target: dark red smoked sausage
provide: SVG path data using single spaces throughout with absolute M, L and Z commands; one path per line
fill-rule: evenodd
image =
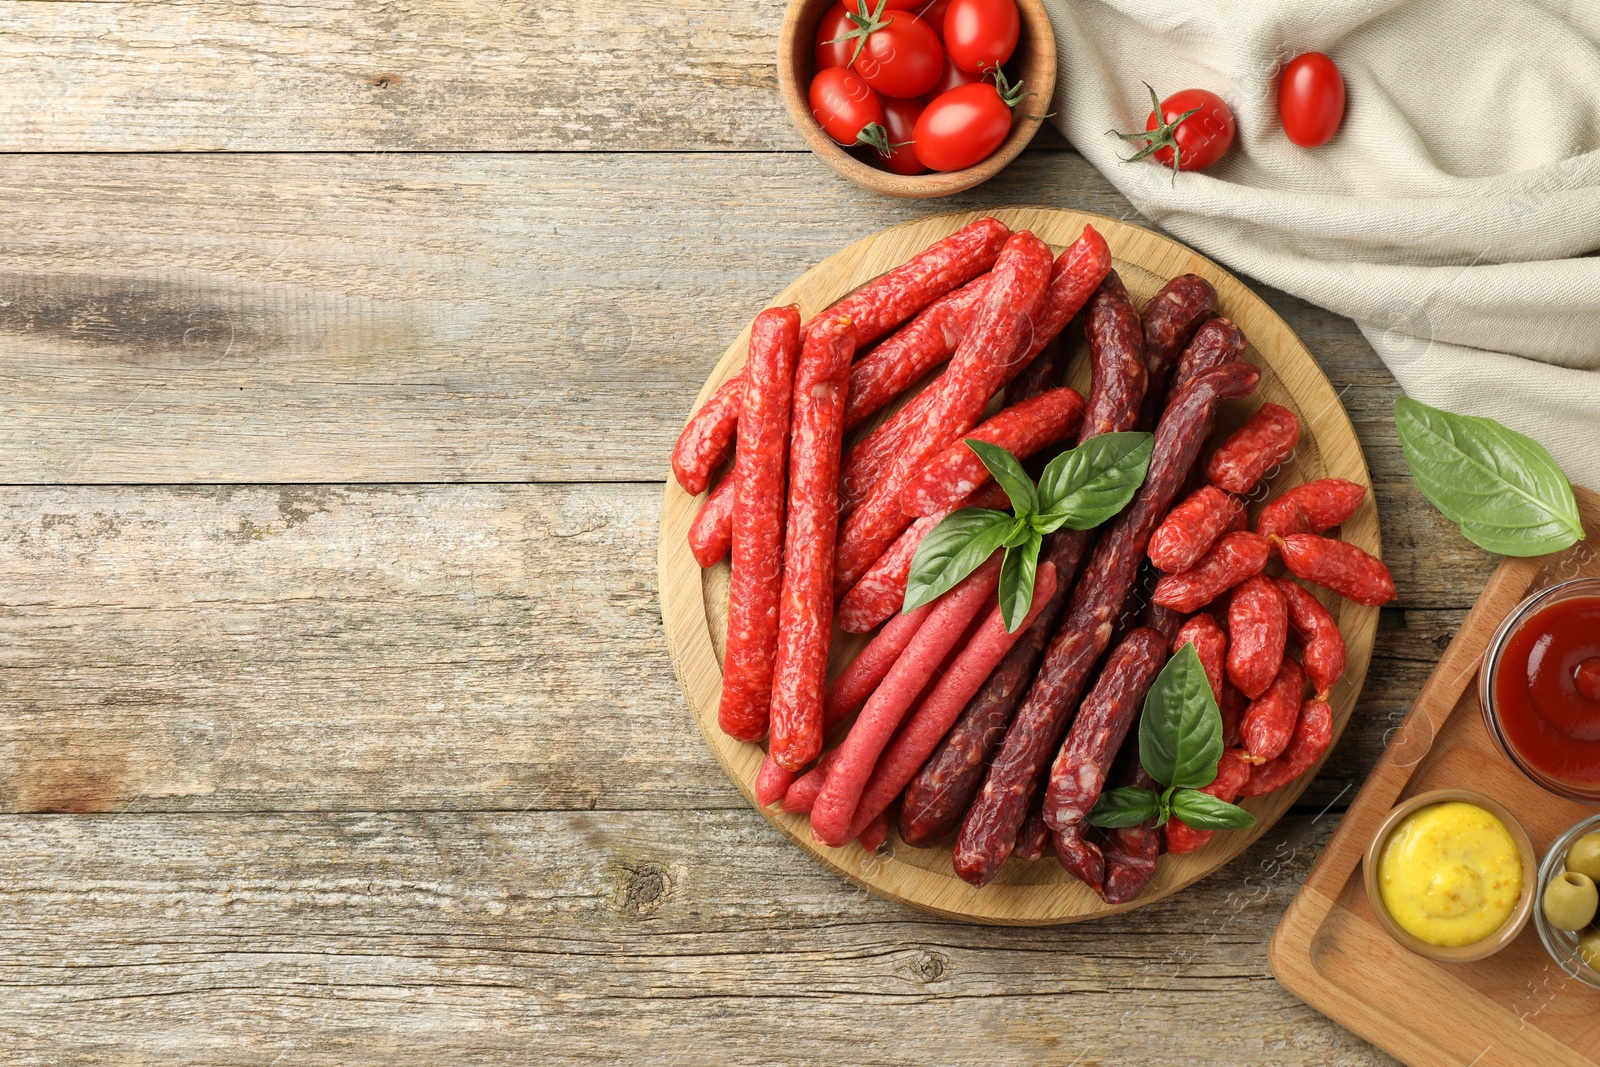
M 1161 410 L 1160 406 L 1167 395 L 1167 385 L 1181 354 L 1199 327 L 1211 314 L 1215 306 L 1216 295 L 1212 285 L 1194 274 L 1185 274 L 1171 280 L 1158 291 L 1145 306 L 1141 316 L 1144 339 L 1144 357 L 1149 378 L 1141 421 L 1144 426 L 1153 425 Z
M 1301 644 L 1303 664 L 1319 699 L 1326 700 L 1330 691 L 1342 675 L 1346 664 L 1347 650 L 1336 621 L 1329 611 L 1307 590 L 1294 581 L 1278 579 L 1277 584 L 1285 599 L 1290 627 L 1296 634 Z
M 806 339 L 796 371 L 792 405 L 788 505 L 771 708 L 770 756 L 783 767 L 797 771 L 821 753 L 823 734 L 823 704 L 834 607 L 832 572 L 834 540 L 838 527 L 837 484 L 846 388 L 855 341 L 850 320 L 841 317 L 816 324 Z
M 1111 652 L 1096 682 L 1081 705 L 1067 737 L 1052 766 L 1043 812 L 1046 823 L 1060 834 L 1082 822 L 1102 792 L 1112 762 L 1140 709 L 1152 682 L 1167 660 L 1168 640 L 1152 629 L 1139 627 Z
M 1291 738 L 1298 713 L 1305 696 L 1306 677 L 1303 668 L 1293 658 L 1285 657 L 1273 682 L 1263 694 L 1251 702 L 1245 714 L 1242 726 L 1243 747 L 1253 763 L 1265 762 L 1281 754 Z
M 737 479 L 733 523 L 729 614 L 718 722 L 724 732 L 743 741 L 758 741 L 766 734 L 770 713 L 773 662 L 776 656 L 782 571 L 786 465 L 794 372 L 799 352 L 799 310 L 793 305 L 761 312 L 752 327 L 747 380 L 740 418 L 746 429 L 732 477 Z
M 1025 371 L 1008 385 L 1004 397 L 1004 406 L 1011 407 L 1057 388 L 1060 384 L 1063 360 L 1059 338 L 1051 341 L 1029 365 Z
M 1298 577 L 1332 590 L 1357 603 L 1377 607 L 1395 599 L 1396 591 L 1391 574 L 1381 561 L 1352 544 L 1312 534 L 1295 534 L 1280 538 L 1272 538 L 1289 570 Z
M 1225 441 L 1212 456 L 1206 467 L 1206 476 L 1213 485 L 1231 493 L 1244 494 L 1253 489 L 1263 474 L 1282 463 L 1291 456 L 1300 439 L 1300 423 L 1293 412 L 1277 404 L 1267 403 L 1257 410 L 1245 424 Z
M 1162 842 L 1162 833 L 1153 826 L 1153 819 L 1141 823 L 1108 831 L 1104 848 L 1105 870 L 1101 895 L 1108 903 L 1121 904 L 1138 898 L 1154 875 Z M 1114 767 L 1112 782 L 1116 787 L 1129 786 L 1157 791 L 1162 788 L 1139 763 L 1137 737 L 1131 736 L 1126 741 Z
M 1264 575 L 1256 575 L 1234 589 L 1228 612 L 1230 643 L 1227 665 L 1228 678 L 1248 697 L 1255 699 L 1265 691 L 1277 675 L 1283 658 L 1287 635 L 1287 608 L 1282 594 L 1272 579 Z
M 1234 323 L 1224 317 L 1216 317 L 1208 320 L 1200 326 L 1181 356 L 1169 392 L 1173 395 L 1197 375 L 1227 363 L 1239 360 L 1247 346 L 1246 338 Z
M 1093 355 L 1096 378 L 1085 418 L 1086 432 L 1092 436 L 1113 431 L 1112 427 L 1121 426 L 1128 408 L 1140 411 L 1148 384 L 1148 369 L 1144 361 L 1144 336 L 1139 314 L 1115 270 L 1107 274 L 1086 307 L 1085 329 Z M 1116 368 L 1116 372 L 1108 375 L 1103 385 L 1099 379 L 1103 369 Z
M 1266 539 L 1247 531 L 1240 531 L 1223 536 L 1191 569 L 1162 577 L 1156 586 L 1152 598 L 1153 602 L 1180 612 L 1194 612 L 1213 601 L 1216 597 L 1262 571 L 1270 558 L 1270 545 Z
M 1221 535 L 1237 523 L 1244 512 L 1244 504 L 1236 498 L 1208 484 L 1193 493 L 1172 509 L 1152 536 L 1148 552 L 1151 562 L 1168 575 L 1188 570 L 1213 546 Z
M 974 885 L 991 881 L 1009 855 L 1027 810 L 1039 774 L 1051 759 L 1095 663 L 1109 642 L 1111 629 L 1134 580 L 1149 538 L 1172 502 L 1211 431 L 1217 404 L 1223 399 L 1248 395 L 1258 384 L 1261 372 L 1246 364 L 1234 362 L 1197 377 L 1175 396 L 1158 426 L 1150 470 L 1133 502 L 1113 521 L 1093 553 L 1071 599 L 1064 622 L 1051 643 L 1039 673 L 988 772 L 983 789 L 963 823 L 954 850 L 956 873 Z
M 1319 534 L 1344 522 L 1355 512 L 1366 497 L 1365 487 L 1343 479 L 1324 478 L 1291 488 L 1266 505 L 1257 520 L 1256 531 L 1266 537 L 1306 533 Z

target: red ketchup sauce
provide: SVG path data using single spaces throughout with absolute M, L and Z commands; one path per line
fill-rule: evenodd
M 1600 782 L 1600 597 L 1560 600 L 1532 613 L 1506 641 L 1495 676 L 1494 697 L 1505 738 L 1527 763 L 1555 779 L 1591 786 Z

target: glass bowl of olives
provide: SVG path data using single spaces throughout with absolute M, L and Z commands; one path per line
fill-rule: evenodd
M 1547 951 L 1567 975 L 1600 990 L 1600 925 L 1596 925 L 1600 901 L 1600 818 L 1600 814 L 1579 822 L 1553 843 L 1539 867 L 1540 902 L 1534 913 L 1538 934 Z

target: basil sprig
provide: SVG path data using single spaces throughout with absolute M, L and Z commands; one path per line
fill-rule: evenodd
M 1145 770 L 1165 788 L 1160 792 L 1133 786 L 1105 791 L 1089 814 L 1089 823 L 1107 829 L 1134 825 L 1151 819 L 1158 826 L 1175 816 L 1194 830 L 1242 829 L 1254 824 L 1254 817 L 1242 808 L 1199 791 L 1215 779 L 1223 748 L 1220 711 L 1193 643 L 1186 644 L 1160 672 L 1146 697 L 1139 725 L 1139 754 Z
M 1049 462 L 1036 487 L 1016 457 L 1003 448 L 975 438 L 965 441 L 1007 494 L 1014 513 L 969 507 L 950 514 L 922 539 L 913 557 L 902 611 L 907 613 L 947 592 L 1001 548 L 1005 551 L 999 583 L 999 599 L 1007 632 L 1015 632 L 1027 614 L 1032 600 L 1038 559 L 1043 536 L 1065 526 L 1076 530 L 1092 529 L 1119 513 L 1135 495 L 1147 474 L 1153 449 L 1152 434 L 1128 432 L 1099 435 Z
M 1453 414 L 1401 396 L 1395 403 L 1396 426 L 1408 466 L 1424 496 L 1475 544 L 1487 550 L 1508 556 L 1534 556 L 1558 551 L 1586 538 L 1571 485 L 1546 448 L 1489 418 Z

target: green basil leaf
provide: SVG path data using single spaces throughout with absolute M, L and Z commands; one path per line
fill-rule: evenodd
M 1407 464 L 1423 495 L 1473 543 L 1489 551 L 1511 556 L 1533 556 L 1559 551 L 1585 538 L 1572 487 L 1545 447 L 1491 419 L 1450 413 L 1402 396 L 1395 403 L 1395 421 Z
M 1008 450 L 975 438 L 965 440 L 965 444 L 975 453 L 1008 496 L 1019 518 L 1029 516 L 1038 510 L 1039 499 L 1034 485 L 1019 461 Z
M 1189 643 L 1170 659 L 1155 680 L 1145 700 L 1139 728 L 1139 749 L 1142 765 L 1158 782 L 1175 789 L 1203 787 L 1214 780 L 1223 751 L 1222 726 L 1219 710 L 1195 648 Z
M 1024 544 L 1006 549 L 999 580 L 999 601 L 1007 633 L 1015 633 L 1028 613 L 1033 598 L 1038 558 L 1043 538 L 1036 532 L 1030 531 L 1030 537 Z
M 1011 532 L 1014 521 L 1013 516 L 1001 511 L 965 507 L 949 515 L 922 539 L 913 556 L 902 611 L 906 613 L 932 601 L 957 584 L 989 558 Z
M 1088 823 L 1098 827 L 1110 829 L 1135 825 L 1155 817 L 1158 811 L 1159 801 L 1157 794 L 1149 790 L 1135 787 L 1124 787 L 1104 791 L 1087 816 Z
M 1077 530 L 1092 529 L 1119 513 L 1132 499 L 1144 481 L 1152 457 L 1154 437 L 1148 433 L 1125 432 L 1103 434 L 1059 455 L 1046 466 L 1038 486 L 1039 512 L 1034 521 L 1035 528 L 1046 534 L 1064 525 Z
M 1255 824 L 1255 818 L 1248 812 L 1238 806 L 1194 789 L 1181 789 L 1174 795 L 1172 803 L 1172 814 L 1194 830 L 1229 830 L 1246 828 Z
M 1003 548 L 1013 548 L 1025 544 L 1033 535 L 1033 529 L 1027 517 L 1018 517 L 1013 522 L 1010 533 L 1003 542 Z

